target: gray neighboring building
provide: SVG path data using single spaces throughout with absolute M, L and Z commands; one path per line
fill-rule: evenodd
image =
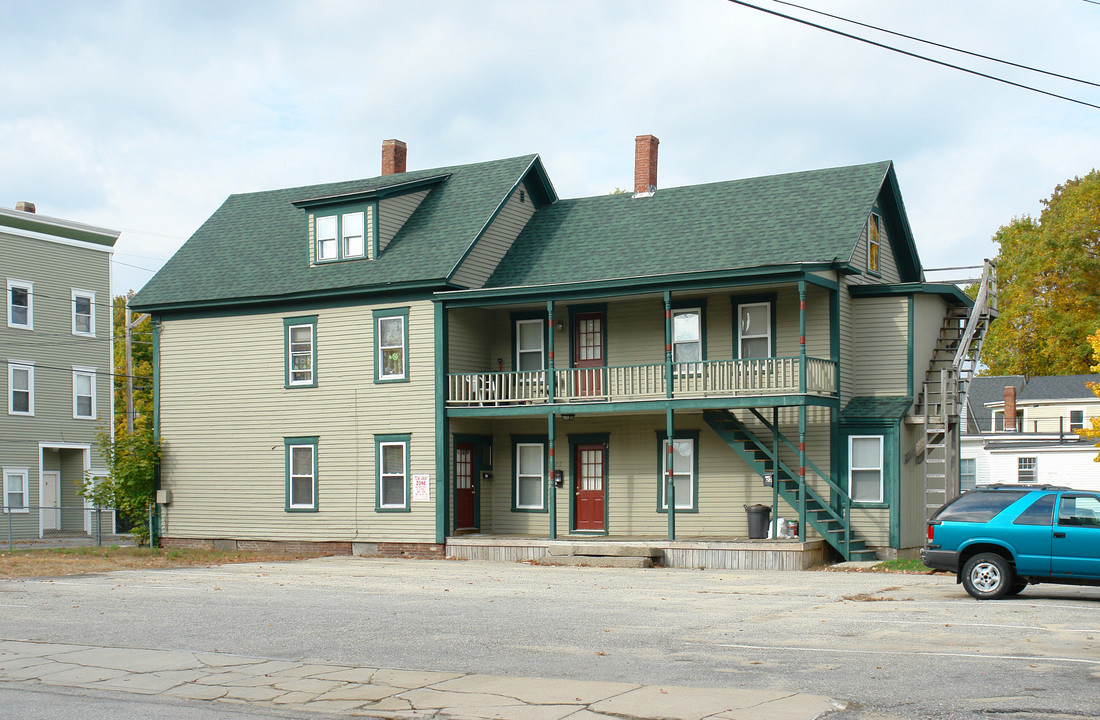
M 1090 426 L 1091 419 L 1100 416 L 1100 399 L 1090 389 L 1090 384 L 1100 383 L 1100 375 L 1038 376 L 1009 375 L 973 378 L 967 393 L 965 428 L 961 441 L 960 478 L 963 489 L 990 483 L 1038 483 L 1062 485 L 1085 490 L 1100 490 L 1100 463 L 1093 462 L 1099 452 L 1090 439 L 1078 435 L 1076 431 Z
M 113 415 L 110 257 L 120 232 L 37 214 L 32 203 L 19 203 L 15 210 L 0 208 L 0 275 L 6 291 L 0 330 L 0 354 L 5 366 L 0 378 L 5 412 L 0 413 L 0 469 L 3 486 L 3 534 L 19 539 L 92 531 L 93 521 L 78 493 L 86 473 L 105 472 L 105 465 L 95 446 L 96 432 L 111 425 Z

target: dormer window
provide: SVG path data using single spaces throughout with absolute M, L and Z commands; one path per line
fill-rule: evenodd
M 330 212 L 318 211 L 314 216 L 315 248 L 315 261 L 323 262 L 367 258 L 369 245 L 368 236 L 373 206 L 345 212 Z

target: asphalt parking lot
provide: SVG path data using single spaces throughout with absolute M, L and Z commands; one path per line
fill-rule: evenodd
M 848 704 L 831 718 L 1075 718 L 1096 716 L 1100 684 L 1100 588 L 1033 586 L 1012 600 L 979 602 L 966 595 L 950 576 L 819 572 L 636 570 L 543 567 L 523 564 L 396 560 L 337 557 L 289 563 L 237 565 L 0 582 L 0 639 L 236 654 L 264 658 L 444 672 L 813 693 Z

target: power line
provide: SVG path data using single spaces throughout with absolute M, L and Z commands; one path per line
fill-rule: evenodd
M 782 18 L 873 46 L 910 57 L 960 71 L 997 82 L 1022 89 L 1100 110 L 1100 105 L 1044 90 L 936 59 L 848 33 L 773 10 L 757 6 L 743 0 L 728 0 L 728 2 Z
M 861 22 L 782 0 L 773 0 L 773 2 L 827 17 L 858 26 L 940 48 L 978 58 L 1070 81 L 1095 87 L 1100 87 L 1100 83 L 1097 83 L 1066 75 L 1044 70 L 943 44 Z M 1100 5 L 1100 0 L 1095 3 Z
M 43 369 L 57 371 L 61 371 L 70 374 L 74 372 L 84 372 L 98 376 L 107 376 L 117 378 L 124 378 L 131 377 L 137 380 L 152 380 L 153 376 L 129 375 L 122 373 L 108 372 L 99 370 L 91 371 L 74 370 L 72 367 L 62 367 L 43 365 L 34 363 L 27 365 L 7 360 L 6 364 L 10 366 L 29 367 L 35 370 Z

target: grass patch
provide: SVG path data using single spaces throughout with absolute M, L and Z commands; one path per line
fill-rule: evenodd
M 932 570 L 922 563 L 920 559 L 913 558 L 911 559 L 894 559 L 884 561 L 874 566 L 873 570 L 881 572 L 885 572 L 909 574 L 930 574 Z
M 321 553 L 285 553 L 215 550 L 172 549 L 109 546 L 105 547 L 81 547 L 17 550 L 0 552 L 0 578 L 47 577 L 138 569 L 158 569 L 194 566 L 212 566 L 236 563 L 292 561 L 321 555 Z

